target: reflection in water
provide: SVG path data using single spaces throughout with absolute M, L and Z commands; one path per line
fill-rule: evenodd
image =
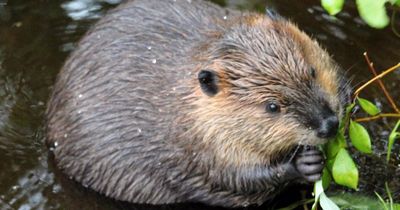
M 66 11 L 68 16 L 74 20 L 91 19 L 96 19 L 100 17 L 101 17 L 103 11 L 102 9 L 101 2 L 96 0 L 72 0 L 61 4 L 61 7 Z M 117 4 L 121 2 L 121 0 L 104 0 L 104 2 L 111 4 Z
M 0 209 L 174 209 L 219 209 L 197 205 L 183 205 L 159 207 L 140 205 L 135 206 L 107 199 L 76 184 L 54 167 L 54 164 L 48 156 L 47 149 L 44 145 L 43 116 L 46 101 L 55 77 L 66 57 L 74 48 L 76 43 L 93 22 L 121 0 L 54 0 L 50 1 L 34 0 L 18 0 L 8 1 L 0 0 L 0 203 Z M 370 78 L 361 54 L 366 50 L 375 61 L 377 69 L 384 69 L 398 62 L 400 57 L 400 42 L 389 29 L 381 31 L 370 29 L 357 17 L 354 5 L 347 5 L 346 12 L 340 13 L 337 18 L 328 17 L 319 5 L 318 1 L 265 0 L 214 0 L 220 4 L 230 7 L 263 11 L 266 5 L 276 8 L 283 16 L 289 17 L 303 29 L 321 42 L 342 66 L 350 71 L 350 75 L 356 75 L 355 84 Z M 383 182 L 388 179 L 393 191 L 394 198 L 400 199 L 399 169 L 400 155 L 396 156 L 394 162 L 389 168 L 383 163 L 386 140 L 389 133 L 387 128 L 392 127 L 392 120 L 369 125 L 373 131 L 375 156 L 357 158 L 361 169 L 361 182 L 360 191 L 371 194 L 375 191 L 383 192 Z M 388 89 L 394 94 L 394 98 L 399 98 L 400 92 L 398 88 L 400 72 L 386 79 Z M 379 98 L 381 94 L 371 90 L 365 97 L 372 99 Z M 400 144 L 396 144 L 393 151 L 400 151 Z M 388 107 L 386 101 L 381 101 L 384 107 Z

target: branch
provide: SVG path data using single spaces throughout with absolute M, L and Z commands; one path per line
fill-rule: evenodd
M 355 119 L 354 121 L 359 122 L 363 122 L 370 121 L 386 117 L 400 118 L 400 114 L 396 113 L 383 113 L 381 114 L 375 115 L 375 116 L 360 118 Z
M 369 85 L 375 81 L 380 79 L 386 75 L 394 71 L 395 70 L 400 67 L 400 63 L 398 63 L 398 64 L 384 71 L 370 80 L 360 87 L 354 92 L 354 98 L 356 98 L 360 92 L 362 90 Z
M 393 99 L 387 90 L 383 83 L 381 79 L 379 79 L 377 80 L 380 87 L 384 93 L 388 101 L 391 105 L 394 110 L 398 113 L 400 113 L 400 111 L 397 106 Z M 365 53 L 363 54 L 365 58 L 367 63 L 368 63 L 369 69 L 373 74 L 375 76 L 377 76 L 377 73 L 374 67 L 372 62 L 370 60 L 368 56 L 367 52 L 363 52 Z

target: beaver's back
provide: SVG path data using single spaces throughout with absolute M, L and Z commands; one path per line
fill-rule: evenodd
M 229 12 L 209 3 L 201 1 L 171 0 L 166 1 L 152 0 L 136 0 L 124 4 L 115 9 L 92 28 L 80 42 L 78 47 L 69 58 L 59 75 L 49 102 L 47 112 L 48 136 L 47 143 L 54 146 L 54 154 L 58 165 L 67 174 L 83 184 L 114 198 L 135 202 L 150 201 L 154 203 L 161 202 L 165 203 L 180 201 L 175 195 L 165 196 L 171 193 L 167 186 L 160 186 L 159 179 L 165 176 L 162 171 L 152 169 L 158 167 L 168 167 L 167 163 L 160 163 L 164 157 L 180 151 L 169 143 L 167 136 L 174 135 L 169 129 L 175 118 L 186 110 L 177 110 L 182 94 L 190 91 L 184 83 L 189 81 L 196 62 L 192 58 L 193 52 L 206 41 L 207 34 L 223 29 L 224 16 Z M 141 189 L 140 195 L 137 189 Z

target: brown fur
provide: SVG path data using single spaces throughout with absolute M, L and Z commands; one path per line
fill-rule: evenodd
M 340 116 L 346 99 L 347 87 L 339 72 L 337 66 L 317 43 L 284 19 L 273 20 L 263 15 L 223 9 L 210 3 L 198 0 L 156 1 L 135 0 L 121 5 L 96 24 L 81 41 L 60 72 L 48 105 L 47 116 L 47 143 L 53 147 L 56 163 L 65 173 L 84 185 L 113 198 L 130 202 L 158 204 L 185 202 L 202 202 L 213 205 L 230 206 L 245 206 L 249 204 L 259 204 L 272 198 L 290 183 L 316 180 L 322 171 L 321 156 L 315 152 L 293 153 L 301 145 L 317 145 L 327 142 L 326 138 L 316 137 L 318 122 L 327 114 Z M 212 96 L 205 94 L 196 76 L 202 69 L 212 69 L 218 78 L 218 92 Z M 280 113 L 267 113 L 265 107 L 271 99 L 280 105 Z M 312 170 L 301 164 L 305 153 L 312 157 Z M 310 67 L 316 68 L 316 79 L 310 75 Z

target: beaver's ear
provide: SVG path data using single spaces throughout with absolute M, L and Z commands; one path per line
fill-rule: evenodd
M 203 93 L 209 96 L 213 96 L 217 94 L 219 90 L 218 87 L 218 83 L 219 81 L 218 76 L 215 72 L 211 70 L 205 69 L 206 70 L 201 70 L 198 74 L 198 80 L 200 84 L 201 90 L 202 88 Z
M 283 18 L 283 17 L 279 15 L 275 9 L 270 8 L 266 8 L 266 15 L 271 19 L 275 21 L 282 20 Z

